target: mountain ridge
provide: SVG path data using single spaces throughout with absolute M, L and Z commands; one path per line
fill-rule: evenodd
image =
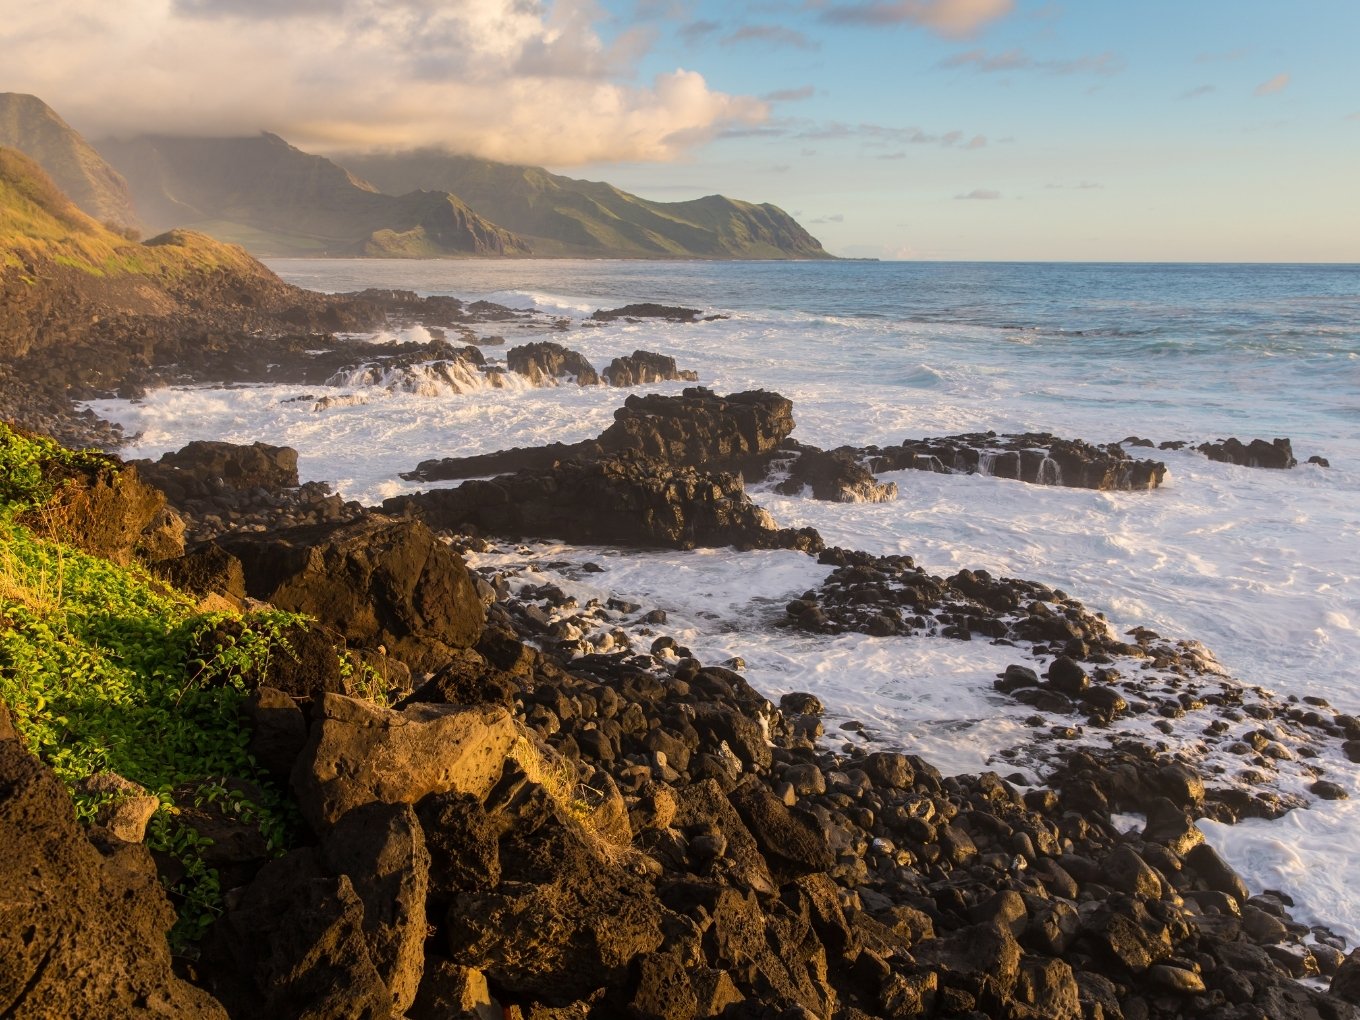
M 665 203 L 643 199 L 606 182 L 585 181 L 554 174 L 542 167 L 501 163 L 426 149 L 397 154 L 339 156 L 336 160 L 385 191 L 432 187 L 456 194 L 477 212 L 527 238 L 537 254 L 547 256 L 583 256 L 832 259 L 816 239 L 783 210 L 769 203 L 757 204 L 715 195 L 684 202 Z
M 23 93 L 3 92 L 0 96 L 0 145 L 23 153 L 37 162 L 77 207 L 97 220 L 126 229 L 138 229 L 139 221 L 127 182 L 86 140 L 38 97 Z
M 477 215 L 454 196 L 413 189 L 405 195 L 389 195 L 324 157 L 306 153 L 272 133 L 234 138 L 193 138 L 147 135 L 124 141 L 108 140 L 98 143 L 98 150 L 129 179 L 138 209 L 154 229 L 189 225 L 226 240 L 245 244 L 261 254 L 363 255 L 425 256 L 459 254 L 486 255 L 528 254 L 528 248 L 518 237 Z

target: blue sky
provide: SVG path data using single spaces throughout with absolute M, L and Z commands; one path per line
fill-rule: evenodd
M 715 193 L 777 204 L 793 213 L 836 254 L 879 258 L 1087 260 L 1360 261 L 1360 67 L 1360 4 L 1345 0 L 1205 0 L 1057 3 L 1044 0 L 205 0 L 49 0 L 12 7 L 0 21 L 0 90 L 33 92 L 92 138 L 149 131 L 220 135 L 272 130 L 311 152 L 436 146 L 607 181 L 651 198 L 677 200 Z
M 1015 4 L 960 35 L 934 30 L 908 17 L 871 24 L 831 22 L 824 7 L 777 3 L 676 5 L 649 22 L 659 36 L 643 68 L 658 71 L 673 61 L 700 72 L 715 90 L 776 98 L 764 123 L 731 131 L 663 171 L 638 166 L 585 168 L 643 193 L 684 197 L 720 190 L 773 201 L 788 208 L 838 254 L 909 258 L 1360 261 L 1360 4 L 1341 2 L 1095 2 Z M 634 4 L 615 8 L 619 25 L 636 15 Z

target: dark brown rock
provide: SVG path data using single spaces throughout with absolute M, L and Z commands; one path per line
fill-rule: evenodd
M 266 865 L 209 934 L 203 958 L 211 985 L 234 1015 L 314 1020 L 388 1020 L 392 1014 L 392 997 L 372 959 L 364 929 L 364 906 L 348 877 L 327 875 L 313 850 L 302 848 Z
M 222 540 L 223 547 L 242 561 L 248 593 L 284 609 L 305 613 L 336 629 L 353 645 L 381 646 L 417 668 L 436 665 L 454 649 L 474 645 L 484 625 L 485 612 L 463 561 L 421 524 L 373 515 L 353 521 L 292 528 L 264 535 L 236 534 Z
M 853 451 L 843 450 L 826 451 L 800 444 L 787 478 L 776 486 L 776 491 L 788 495 L 799 495 L 808 489 L 814 499 L 845 503 L 888 502 L 897 498 L 898 490 L 896 482 L 881 483 L 859 461 Z
M 812 550 L 821 548 L 821 538 L 811 529 L 778 529 L 771 517 L 748 498 L 739 478 L 729 474 L 706 474 L 691 468 L 674 468 L 657 459 L 618 458 L 600 461 L 567 461 L 546 472 L 522 472 L 488 481 L 470 481 L 456 487 L 385 500 L 385 512 L 418 516 L 432 527 L 447 530 L 475 529 L 512 538 L 551 537 L 574 543 L 651 547 L 688 548 L 734 545 L 740 548 L 793 548 Z
M 320 850 L 321 863 L 330 874 L 347 876 L 363 906 L 362 929 L 372 962 L 390 992 L 392 1015 L 401 1015 L 414 1002 L 423 972 L 427 922 L 426 905 L 430 859 L 415 811 L 409 804 L 373 804 L 359 806 L 341 818 L 324 837 Z
M 498 988 L 547 1003 L 564 1004 L 577 1000 L 602 986 L 622 984 L 634 959 L 657 950 L 663 940 L 661 925 L 663 908 L 649 885 L 598 850 L 571 819 L 564 815 L 542 788 L 529 785 L 514 810 L 519 820 L 500 843 L 501 881 L 497 887 L 459 895 L 451 905 L 446 919 L 451 957 L 483 971 Z
M 216 441 L 194 441 L 177 451 L 164 454 L 148 474 L 153 483 L 158 479 L 161 469 L 168 469 L 199 480 L 218 479 L 228 488 L 239 490 L 259 488 L 274 490 L 298 486 L 297 451 L 289 447 L 278 447 L 259 442 L 248 446 Z
M 605 382 L 615 387 L 630 387 L 674 380 L 698 381 L 698 372 L 678 370 L 674 358 L 642 350 L 635 350 L 631 355 L 615 358 L 601 374 Z
M 155 572 L 172 585 L 201 599 L 210 595 L 219 595 L 239 607 L 246 595 L 244 574 L 240 560 L 213 543 L 206 543 L 178 557 L 157 561 L 152 565 Z
M 1164 463 L 1132 459 L 1116 444 L 1098 447 L 1084 441 L 1064 439 L 1045 433 L 1002 435 L 990 432 L 906 441 L 896 446 L 868 448 L 860 452 L 867 457 L 866 466 L 873 472 L 908 469 L 960 473 L 979 473 L 1036 483 L 1100 489 L 1152 489 L 1160 485 L 1166 473 Z
M 728 794 L 729 799 L 755 838 L 776 880 L 788 881 L 796 877 L 829 870 L 835 862 L 825 836 L 807 816 L 786 806 L 757 777 L 748 777 Z
M 325 694 L 316 708 L 308 742 L 296 763 L 291 780 L 301 811 L 316 832 L 322 833 L 352 809 L 371 802 L 415 804 L 431 793 L 456 791 L 485 797 L 499 777 L 519 732 L 506 712 L 499 708 L 414 704 L 399 712 L 340 695 Z
M 1290 440 L 1286 438 L 1277 438 L 1269 442 L 1262 439 L 1253 439 L 1248 443 L 1244 443 L 1233 436 L 1225 440 L 1199 445 L 1196 449 L 1211 460 L 1244 466 L 1278 469 L 1287 469 L 1296 466 L 1297 462 L 1293 454 Z
M 50 770 L 15 740 L 0 735 L 0 905 L 0 1015 L 26 1020 L 99 1016 L 141 1018 L 174 1016 L 194 1020 L 225 1020 L 226 1012 L 208 994 L 175 977 L 165 935 L 175 918 L 144 846 L 127 846 L 111 857 L 102 857 L 79 829 L 70 796 Z M 6 716 L 0 705 L 0 731 Z
M 274 688 L 262 686 L 246 699 L 244 710 L 251 723 L 250 753 L 280 786 L 287 784 L 297 759 L 307 741 L 307 726 L 303 714 L 292 697 Z
M 597 385 L 600 381 L 599 375 L 584 356 L 559 344 L 543 341 L 518 346 L 510 349 L 506 354 L 507 367 L 512 371 L 526 376 L 536 385 L 552 385 L 559 379 L 566 379 L 582 386 Z

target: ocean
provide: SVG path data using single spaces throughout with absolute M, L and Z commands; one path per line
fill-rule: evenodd
M 535 309 L 569 320 L 567 329 L 539 337 L 510 324 L 480 327 L 513 344 L 546 337 L 583 352 L 597 367 L 638 348 L 670 355 L 718 394 L 763 387 L 793 399 L 797 440 L 829 448 L 976 431 L 1048 432 L 1101 444 L 1137 435 L 1155 441 L 1290 437 L 1301 466 L 1282 472 L 1214 463 L 1194 451 L 1130 451 L 1166 462 L 1166 484 L 1154 492 L 1094 492 L 971 475 L 892 472 L 901 495 L 887 504 L 836 504 L 779 495 L 767 484 L 749 491 L 784 526 L 815 526 L 829 543 L 879 553 L 906 553 L 937 575 L 974 567 L 1056 586 L 1101 613 L 1119 633 L 1136 626 L 1204 644 L 1234 683 L 1271 690 L 1281 702 L 1311 696 L 1360 715 L 1360 266 L 1288 265 L 874 263 L 280 260 L 269 263 L 286 281 L 328 292 L 392 286 Z M 1027 749 L 1045 737 L 1027 722 L 1035 710 L 995 694 L 991 680 L 1012 661 L 1035 665 L 1014 648 L 942 638 L 807 635 L 778 626 L 785 603 L 818 584 L 831 569 L 795 552 L 644 552 L 505 543 L 473 564 L 516 572 L 521 582 L 551 580 L 582 599 L 617 597 L 668 612 L 666 630 L 707 663 L 742 657 L 751 683 L 768 696 L 810 690 L 827 705 L 828 744 L 870 740 L 922 754 L 945 771 L 1026 772 Z M 95 401 L 94 408 L 138 435 L 124 455 L 153 457 L 200 437 L 291 445 L 300 451 L 300 472 L 367 504 L 419 487 L 397 477 L 423 459 L 592 437 L 604 429 L 626 394 L 607 387 L 481 389 L 459 393 L 430 384 L 413 393 L 366 387 L 359 402 L 318 412 L 297 387 L 159 390 L 140 401 Z M 1307 803 L 1281 819 L 1200 826 L 1254 889 L 1280 889 L 1295 900 L 1295 916 L 1360 942 L 1359 768 L 1330 746 L 1311 762 L 1354 799 L 1322 802 L 1308 794 L 1304 762 L 1284 763 L 1269 782 Z M 1225 771 L 1210 782 L 1241 782 L 1241 767 L 1201 739 L 1213 709 L 1191 712 L 1167 735 L 1139 718 L 1077 738 L 1098 745 L 1128 732 Z M 727 317 L 694 323 L 582 324 L 592 311 L 640 301 L 685 305 Z M 357 393 L 349 386 L 306 390 L 314 396 Z M 678 382 L 648 389 L 678 393 Z M 1331 467 L 1301 463 L 1316 454 Z

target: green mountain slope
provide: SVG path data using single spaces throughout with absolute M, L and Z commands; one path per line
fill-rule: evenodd
M 69 198 L 82 210 L 96 219 L 123 227 L 138 227 L 138 221 L 127 183 L 87 142 L 39 98 L 21 93 L 0 93 L 0 145 L 22 152 L 37 162 Z
M 542 168 L 504 164 L 428 150 L 400 154 L 341 157 L 339 161 L 383 190 L 395 193 L 422 187 L 455 193 L 475 211 L 526 238 L 536 254 L 629 257 L 785 258 L 831 258 L 818 241 L 785 212 L 772 204 L 757 205 L 715 195 L 689 202 L 667 203 L 648 201 L 604 183 L 578 180 L 550 173 Z
M 385 194 L 329 160 L 300 151 L 273 134 L 244 138 L 179 138 L 151 136 L 99 143 L 101 153 L 128 178 L 139 213 L 154 230 L 183 225 L 247 246 L 257 254 L 348 255 L 363 254 L 421 256 L 457 254 L 494 255 L 528 254 L 528 246 L 516 236 L 487 221 L 449 194 L 413 189 L 399 196 Z

